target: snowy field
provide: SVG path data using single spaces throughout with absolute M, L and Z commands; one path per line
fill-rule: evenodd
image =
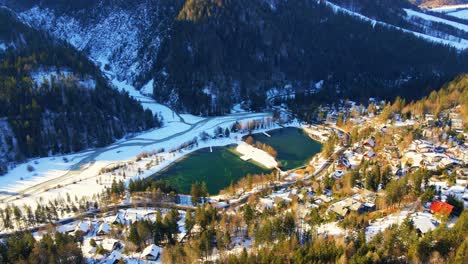
M 426 20 L 434 22 L 446 24 L 461 30 L 468 32 L 468 25 L 463 24 L 452 21 L 434 16 L 433 16 L 419 12 L 409 9 L 404 9 L 408 16 L 409 17 L 418 17 L 423 19 Z
M 412 31 L 408 30 L 398 27 L 379 21 L 373 19 L 365 16 L 358 13 L 353 12 L 347 9 L 334 4 L 328 1 L 324 2 L 336 12 L 342 12 L 361 19 L 361 20 L 366 21 L 370 23 L 374 26 L 378 24 L 379 25 L 400 30 L 407 33 L 412 34 L 418 37 L 426 40 L 451 46 L 455 48 L 460 50 L 464 50 L 468 48 L 468 40 L 456 38 L 457 37 L 450 36 L 450 40 L 448 39 L 444 39 L 435 37 L 417 32 Z
M 375 235 L 384 231 L 394 225 L 400 225 L 407 218 L 410 213 L 408 210 L 402 210 L 402 211 L 385 217 L 374 220 L 368 227 L 367 226 L 365 232 L 366 236 L 366 240 L 371 240 Z
M 437 12 L 444 13 L 451 16 L 459 18 L 468 20 L 468 4 L 464 4 L 460 5 L 455 5 L 445 6 L 437 8 L 429 9 L 432 11 Z
M 431 11 L 438 12 L 444 12 L 442 13 L 452 12 L 461 9 L 468 8 L 468 4 L 462 4 L 458 5 L 448 5 L 434 8 L 430 9 Z
M 468 20 L 468 9 L 463 9 L 465 10 L 461 10 L 448 13 L 448 15 L 463 19 Z
M 212 146 L 223 146 L 237 143 L 244 135 L 234 133 L 228 138 L 211 139 L 205 142 L 201 141 L 195 147 L 169 153 L 169 149 L 175 149 L 199 136 L 203 131 L 211 135 L 216 127 L 229 128 L 236 122 L 242 123 L 254 120 L 259 120 L 271 117 L 270 113 L 251 113 L 243 111 L 238 107 L 228 116 L 203 118 L 187 114 L 179 115 L 166 106 L 159 104 L 149 97 L 143 95 L 132 86 L 115 79 L 111 81 L 118 89 L 126 91 L 133 97 L 140 101 L 142 105 L 163 118 L 164 122 L 163 127 L 144 132 L 132 138 L 122 139 L 107 147 L 92 149 L 76 154 L 35 159 L 19 165 L 4 176 L 0 177 L 0 201 L 3 202 L 0 206 L 4 206 L 8 203 L 13 203 L 20 206 L 24 204 L 35 205 L 38 200 L 46 201 L 64 197 L 68 194 L 73 197 L 91 197 L 102 192 L 104 188 L 110 186 L 113 179 L 119 180 L 124 179 L 111 174 L 99 175 L 102 168 L 133 161 L 141 153 L 153 153 L 158 150 L 165 149 L 157 156 L 161 161 L 147 169 L 147 163 L 154 161 L 148 158 L 137 162 L 125 172 L 127 181 L 134 177 L 147 177 L 168 166 L 181 157 L 199 149 Z

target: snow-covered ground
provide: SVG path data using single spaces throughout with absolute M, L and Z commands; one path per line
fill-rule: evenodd
M 144 108 L 150 109 L 153 113 L 162 116 L 164 123 L 176 122 L 180 122 L 181 118 L 174 111 L 168 107 L 161 104 L 158 104 L 155 100 L 148 96 L 144 95 L 133 86 L 124 81 L 120 81 L 116 79 L 112 79 L 112 84 L 120 90 L 128 92 L 129 95 L 139 101 L 140 101 Z
M 38 87 L 42 85 L 45 80 L 47 83 L 51 83 L 53 77 L 56 80 L 71 78 L 71 79 L 76 81 L 80 86 L 80 87 L 92 90 L 96 88 L 96 81 L 88 77 L 78 78 L 78 75 L 74 73 L 67 69 L 57 69 L 52 68 L 48 69 L 42 69 L 36 70 L 31 73 L 31 77 L 34 82 Z
M 328 223 L 320 225 L 317 229 L 317 233 L 323 235 L 333 236 L 337 237 L 345 235 L 345 230 L 342 228 L 338 226 L 338 222 L 330 222 L 332 223 Z
M 429 9 L 432 11 L 438 12 L 442 12 L 446 13 L 447 12 L 451 12 L 460 9 L 468 8 L 468 4 L 461 4 L 459 5 L 449 5 L 435 8 Z
M 377 234 L 384 231 L 390 227 L 394 225 L 400 225 L 407 218 L 410 213 L 408 210 L 403 210 L 399 212 L 388 216 L 383 218 L 377 219 L 370 224 L 366 229 L 365 232 L 366 236 L 366 240 L 370 240 Z
M 446 45 L 448 45 L 460 50 L 464 50 L 468 48 L 468 40 L 457 38 L 453 36 L 450 36 L 450 40 L 441 38 L 435 37 L 421 33 L 412 31 L 398 27 L 379 21 L 373 19 L 360 14 L 334 4 L 328 1 L 323 1 L 336 12 L 342 12 L 361 19 L 361 20 L 366 21 L 370 23 L 374 26 L 378 24 L 379 25 L 391 28 L 400 30 L 406 33 L 412 34 L 420 38 L 424 39 L 428 41 L 439 43 Z
M 451 16 L 459 18 L 468 20 L 468 4 L 463 4 L 461 5 L 452 5 L 435 8 L 429 9 L 430 10 L 436 12 L 444 13 Z
M 1 42 L 0 43 L 0 51 L 5 51 L 7 49 L 7 45 L 5 43 Z
M 429 21 L 441 23 L 446 24 L 461 30 L 468 32 L 468 25 L 463 24 L 452 21 L 434 16 L 426 14 L 409 9 L 404 9 L 408 16 L 411 17 L 418 17 Z
M 266 152 L 260 149 L 254 147 L 244 142 L 239 142 L 238 147 L 237 145 L 236 151 L 242 154 L 241 159 L 246 160 L 244 161 L 252 160 L 261 164 L 267 168 L 271 169 L 277 167 L 277 163 L 274 157 L 273 157 Z
M 36 159 L 19 165 L 9 171 L 7 175 L 0 177 L 0 199 L 11 193 L 18 193 L 21 189 L 15 188 L 18 186 L 25 188 L 33 186 L 36 184 L 58 177 L 68 172 L 70 167 L 76 164 L 83 157 L 91 152 L 84 152 L 78 154 L 68 155 L 57 157 L 51 157 Z M 30 170 L 27 170 L 29 166 Z
M 148 109 L 163 119 L 163 127 L 144 132 L 132 138 L 122 139 L 109 146 L 98 149 L 92 149 L 78 154 L 35 159 L 18 166 L 0 178 L 0 201 L 5 202 L 14 201 L 18 205 L 26 204 L 35 205 L 38 199 L 51 200 L 64 197 L 67 193 L 71 196 L 88 197 L 101 193 L 104 188 L 110 186 L 112 179 L 121 180 L 114 175 L 100 175 L 100 169 L 113 165 L 132 161 L 138 155 L 145 152 L 152 153 L 163 148 L 165 152 L 158 155 L 161 161 L 147 169 L 147 164 L 152 160 L 144 159 L 134 165 L 125 172 L 127 181 L 133 177 L 147 177 L 166 167 L 179 158 L 201 148 L 213 146 L 222 146 L 237 143 L 242 136 L 232 133 L 231 137 L 215 139 L 199 143 L 195 148 L 169 153 L 171 149 L 178 148 L 183 144 L 192 140 L 203 132 L 212 134 L 216 127 L 229 128 L 236 122 L 242 123 L 271 117 L 270 113 L 253 113 L 233 111 L 234 113 L 226 116 L 205 118 L 186 114 L 180 115 L 168 107 L 158 103 L 152 98 L 142 93 L 126 82 L 117 80 L 112 72 L 107 71 L 104 66 L 109 62 L 104 58 L 100 58 L 96 63 L 111 81 L 116 88 L 126 92 L 141 103 L 143 107 Z M 149 82 L 148 86 L 152 86 Z
M 463 9 L 465 10 L 461 10 L 448 13 L 448 15 L 463 19 L 468 20 L 468 9 Z
M 154 79 L 151 79 L 148 83 L 143 86 L 140 91 L 141 91 L 142 94 L 150 96 L 151 95 L 153 95 L 153 91 Z

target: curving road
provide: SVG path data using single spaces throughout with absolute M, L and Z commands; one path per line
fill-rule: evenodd
M 15 194 L 15 193 L 10 194 L 6 197 L 0 198 L 0 202 L 8 202 L 23 196 L 29 196 L 43 192 L 48 189 L 66 181 L 81 173 L 94 164 L 98 155 L 124 147 L 139 147 L 143 148 L 152 145 L 165 142 L 180 137 L 184 137 L 197 130 L 202 128 L 202 131 L 210 131 L 219 126 L 237 121 L 249 119 L 255 119 L 271 117 L 271 113 L 236 113 L 221 117 L 210 117 L 199 121 L 193 124 L 188 124 L 179 114 L 180 122 L 190 126 L 189 128 L 175 133 L 169 136 L 159 139 L 145 138 L 145 133 L 141 134 L 137 137 L 133 138 L 104 147 L 85 151 L 82 153 L 87 153 L 80 161 L 70 166 L 69 171 L 61 176 L 55 178 L 24 189 Z M 212 122 L 212 125 L 206 125 L 211 121 L 215 121 L 219 119 L 219 122 Z M 198 136 L 198 132 L 190 136 L 193 137 Z M 166 146 L 169 147 L 176 147 L 174 146 Z

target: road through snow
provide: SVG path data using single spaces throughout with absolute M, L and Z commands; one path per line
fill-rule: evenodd
M 271 113 L 253 113 L 249 112 L 235 113 L 225 116 L 204 118 L 188 115 L 181 116 L 167 107 L 157 103 L 152 98 L 142 95 L 131 86 L 123 83 L 114 83 L 118 88 L 128 91 L 130 95 L 136 98 L 146 108 L 150 109 L 155 114 L 160 114 L 165 121 L 162 128 L 150 130 L 128 139 L 124 139 L 105 147 L 87 150 L 79 154 L 69 166 L 58 173 L 52 162 L 49 167 L 46 163 L 50 160 L 60 160 L 62 157 L 44 158 L 36 160 L 43 166 L 47 168 L 43 171 L 28 172 L 24 170 L 24 166 L 19 166 L 3 177 L 0 189 L 0 202 L 13 202 L 17 203 L 24 198 L 34 200 L 32 196 L 42 194 L 59 185 L 70 185 L 83 180 L 97 177 L 100 169 L 115 163 L 128 161 L 133 159 L 139 154 L 145 151 L 149 152 L 163 148 L 167 150 L 181 145 L 191 140 L 202 132 L 211 133 L 217 127 L 229 127 L 234 123 L 271 117 Z M 18 174 L 24 175 L 28 181 L 23 180 Z M 191 123 L 184 121 L 191 119 Z

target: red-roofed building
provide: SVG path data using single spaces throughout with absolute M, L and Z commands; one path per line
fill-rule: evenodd
M 336 167 L 339 171 L 340 170 L 346 171 L 348 168 L 346 165 L 340 162 Z
M 447 214 L 447 215 L 451 213 L 454 207 L 454 206 L 451 205 L 447 203 L 440 201 L 435 201 L 431 203 L 430 208 L 431 212 L 434 213 L 440 213 Z

